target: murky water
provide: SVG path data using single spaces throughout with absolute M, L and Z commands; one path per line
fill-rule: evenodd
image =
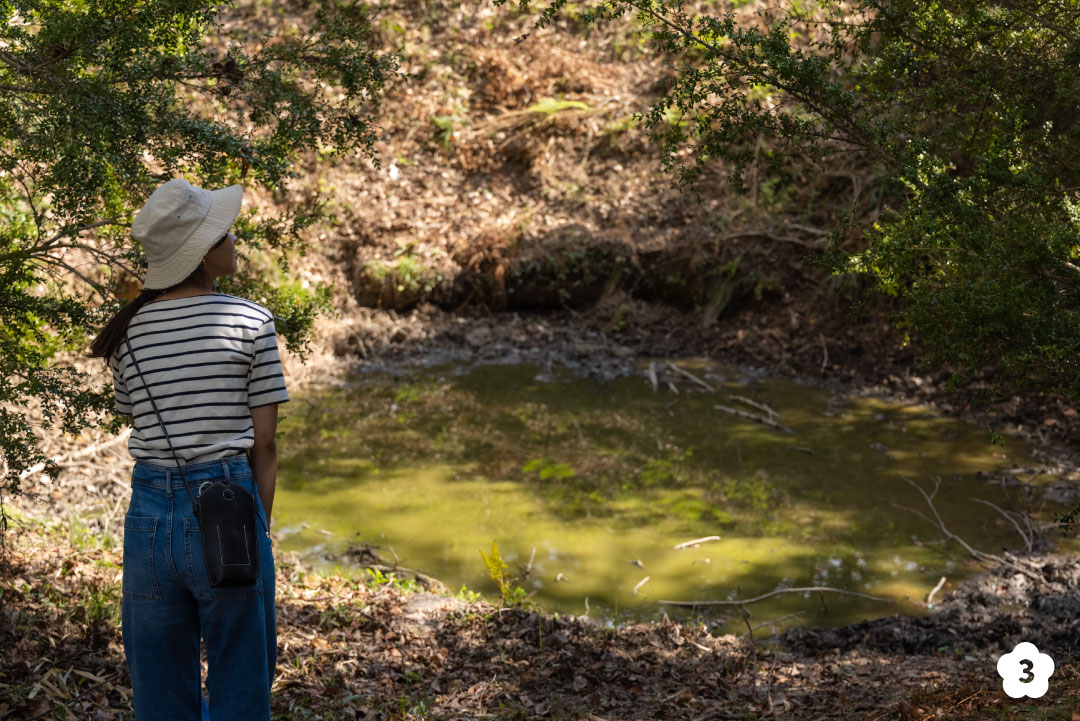
M 681 383 L 681 394 L 652 389 L 639 375 L 601 384 L 524 364 L 418 370 L 408 382 L 359 377 L 351 388 L 320 396 L 298 396 L 281 409 L 276 525 L 284 547 L 337 566 L 350 543 L 367 542 L 381 554 L 446 582 L 499 597 L 482 559 L 496 540 L 510 575 L 519 574 L 532 557 L 531 574 L 521 584 L 545 610 L 624 620 L 687 616 L 687 610 L 657 604 L 658 600 L 703 601 L 753 597 L 783 587 L 830 586 L 893 599 L 888 604 L 833 594 L 783 594 L 749 606 L 751 626 L 791 614 L 783 623 L 834 624 L 895 613 L 912 613 L 943 574 L 954 582 L 972 571 L 957 543 L 943 544 L 939 531 L 903 505 L 929 515 L 929 507 L 905 477 L 931 491 L 941 479 L 933 502 L 951 531 L 988 552 L 1020 543 L 1015 529 L 995 511 L 972 497 L 1015 509 L 1023 504 L 1021 490 L 986 478 L 1014 465 L 1033 465 L 1021 442 L 1007 437 L 994 444 L 990 431 L 938 416 L 926 407 L 893 405 L 873 399 L 846 400 L 784 380 L 746 378 L 733 368 L 687 361 L 680 363 L 717 389 L 715 394 Z M 764 415 L 762 410 L 730 396 L 738 395 L 774 410 L 789 433 L 719 411 L 716 404 Z M 748 624 L 736 607 L 697 610 L 721 631 L 744 632 Z M 678 550 L 675 546 L 710 535 L 721 539 Z

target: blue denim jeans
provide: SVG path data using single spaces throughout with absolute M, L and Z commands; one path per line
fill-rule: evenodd
M 192 494 L 197 497 L 199 486 L 206 481 L 229 480 L 255 494 L 257 503 L 260 570 L 254 588 L 211 588 L 205 566 L 200 535 L 190 499 L 178 469 L 137 459 L 132 474 L 132 495 L 125 520 L 122 619 L 124 649 L 132 681 L 136 721 L 197 721 L 208 717 L 214 721 L 269 721 L 269 698 L 276 662 L 275 574 L 266 514 L 258 495 L 247 455 L 239 454 L 219 460 L 183 466 Z M 200 636 L 205 644 L 208 662 L 206 685 L 209 697 L 208 709 L 200 688 Z

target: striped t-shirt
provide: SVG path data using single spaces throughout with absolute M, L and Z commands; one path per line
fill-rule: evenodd
M 281 367 L 273 314 L 257 303 L 221 292 L 203 295 L 152 301 L 141 307 L 130 320 L 127 333 L 145 384 L 140 378 L 128 352 L 127 343 L 122 342 L 110 361 L 113 374 L 116 411 L 132 416 L 133 429 L 127 445 L 133 458 L 175 467 L 177 455 L 183 465 L 212 461 L 253 447 L 254 429 L 249 408 L 289 401 Z M 156 404 L 167 429 L 176 457 L 171 451 L 147 393 Z

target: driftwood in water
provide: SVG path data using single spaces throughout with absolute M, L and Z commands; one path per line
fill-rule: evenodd
M 700 385 L 711 392 L 715 392 L 715 389 L 709 384 L 688 371 L 670 362 L 667 362 L 668 367 Z
M 720 536 L 713 535 L 681 543 L 673 547 L 673 550 L 680 550 L 692 546 L 711 541 L 721 540 Z
M 778 423 L 770 418 L 745 411 L 740 410 L 721 405 L 715 405 L 714 408 L 738 417 L 748 419 L 788 433 L 795 433 L 792 429 Z
M 730 399 L 739 401 L 763 411 L 767 413 L 770 418 L 775 417 L 782 418 L 782 415 L 772 409 L 767 405 L 753 400 L 740 395 L 729 395 Z
M 679 601 L 659 600 L 658 604 L 670 605 L 682 607 L 707 606 L 742 606 L 760 601 L 773 596 L 785 593 L 820 592 L 831 592 L 879 601 L 891 602 L 895 599 L 874 596 L 848 590 L 819 586 L 805 587 L 779 589 L 748 599 L 735 600 L 689 601 Z

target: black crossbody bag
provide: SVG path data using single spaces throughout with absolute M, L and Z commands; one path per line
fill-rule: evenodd
M 218 588 L 252 587 L 257 580 L 259 565 L 256 500 L 254 495 L 238 484 L 227 481 L 204 482 L 199 489 L 198 498 L 193 496 L 162 419 L 139 368 L 129 341 L 125 334 L 125 342 L 132 360 L 174 457 L 186 490 L 191 499 L 202 542 L 204 559 L 211 587 Z

